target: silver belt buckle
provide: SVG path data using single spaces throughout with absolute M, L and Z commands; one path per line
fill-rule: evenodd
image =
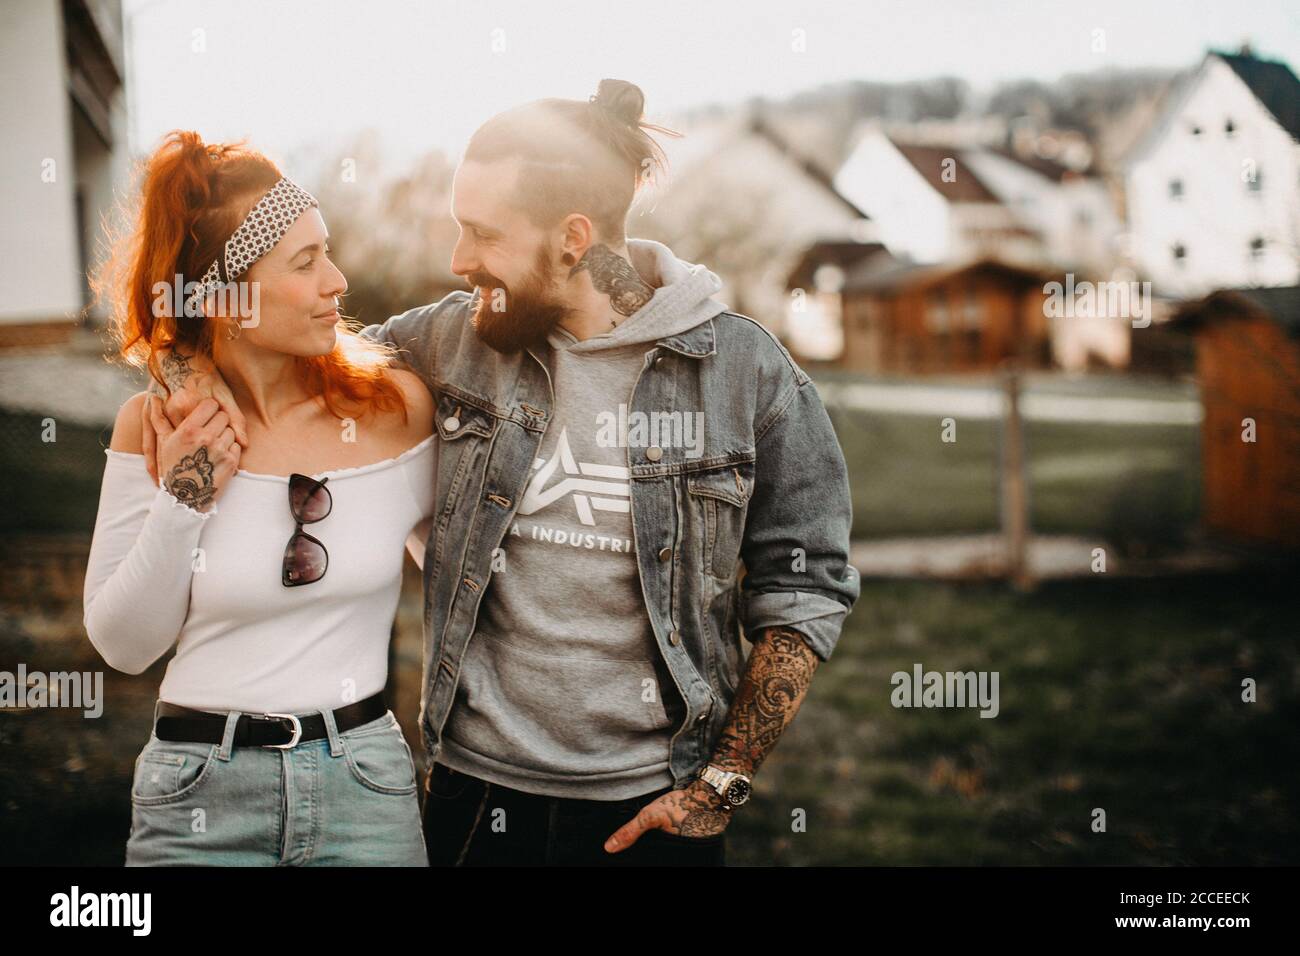
M 266 718 L 283 718 L 291 721 L 293 728 L 293 734 L 291 738 L 287 743 L 281 744 L 266 744 L 261 746 L 278 749 L 291 749 L 299 743 L 302 733 L 302 729 L 300 721 L 296 715 L 281 713 L 265 713 L 267 714 L 257 715 Z

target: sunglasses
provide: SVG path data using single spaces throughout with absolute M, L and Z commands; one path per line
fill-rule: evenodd
M 286 547 L 282 569 L 282 584 L 287 587 L 301 586 L 319 581 L 324 575 L 328 566 L 328 553 L 322 542 L 302 530 L 303 525 L 319 521 L 328 516 L 332 509 L 332 497 L 325 485 L 329 478 L 318 480 L 302 474 L 292 473 L 288 484 L 289 506 L 297 527 Z

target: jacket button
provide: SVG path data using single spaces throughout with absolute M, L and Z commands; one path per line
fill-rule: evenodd
M 661 367 L 664 361 L 664 357 L 661 353 L 661 355 L 656 356 L 653 363 L 655 367 Z
M 659 551 L 658 556 L 661 561 L 668 561 L 672 555 L 672 548 L 666 547 Z
M 460 426 L 460 422 L 458 418 L 454 416 L 451 416 L 444 420 L 444 427 L 449 432 L 455 432 Z
M 708 711 L 705 711 L 698 716 L 696 720 L 696 724 L 703 724 L 706 720 L 708 716 Z
M 678 646 L 681 642 L 681 638 L 680 633 L 676 630 L 670 631 L 669 642 L 672 646 Z
M 651 446 L 646 449 L 645 455 L 648 460 L 653 461 L 657 461 L 661 459 L 663 453 L 661 447 L 657 446 Z

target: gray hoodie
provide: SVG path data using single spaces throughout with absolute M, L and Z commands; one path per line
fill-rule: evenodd
M 462 666 L 455 700 L 445 727 L 440 763 L 511 788 L 539 794 L 597 800 L 629 799 L 673 784 L 668 767 L 669 742 L 684 713 L 673 682 L 662 662 L 642 600 L 631 523 L 625 411 L 646 355 L 658 339 L 688 330 L 727 309 L 714 298 L 723 283 L 707 268 L 677 259 L 666 246 L 649 240 L 628 239 L 629 256 L 638 273 L 656 289 L 649 303 L 609 331 L 580 342 L 562 328 L 550 334 L 549 368 L 556 404 L 524 497 L 498 556 Z M 684 415 L 683 442 L 701 441 Z

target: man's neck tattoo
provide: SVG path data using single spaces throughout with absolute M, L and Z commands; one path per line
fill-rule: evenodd
M 655 290 L 642 279 L 628 260 L 618 255 L 602 244 L 595 244 L 589 248 L 580 261 L 572 267 L 569 274 L 571 278 L 584 269 L 590 274 L 592 285 L 598 292 L 609 296 L 612 309 L 622 315 L 630 316 L 643 307 L 652 297 Z

